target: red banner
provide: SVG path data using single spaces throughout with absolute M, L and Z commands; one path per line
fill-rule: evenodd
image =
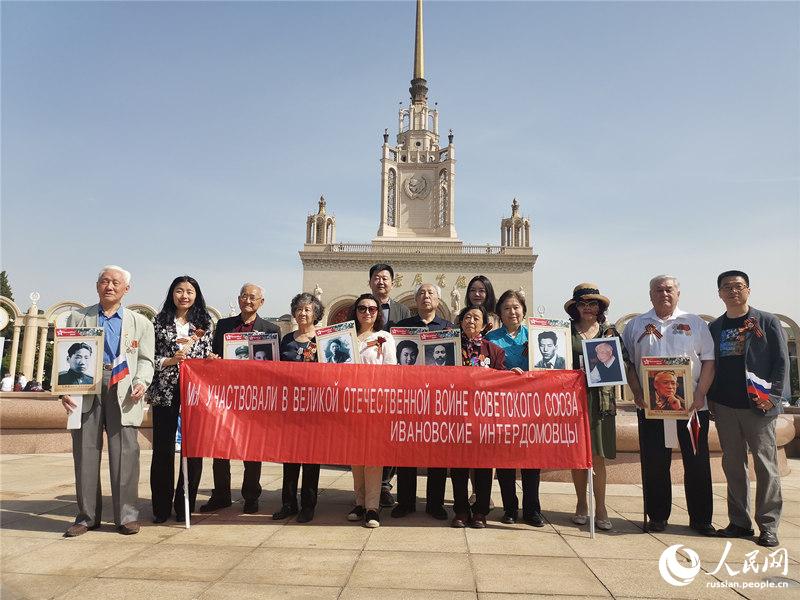
M 588 468 L 591 464 L 591 447 L 586 404 L 585 375 L 579 371 L 540 371 L 521 374 L 474 367 L 453 367 L 332 364 L 222 360 L 187 360 L 181 364 L 182 443 L 185 456 L 226 458 L 269 462 L 444 467 Z

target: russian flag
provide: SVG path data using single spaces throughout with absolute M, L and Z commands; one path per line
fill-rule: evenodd
M 772 384 L 758 377 L 753 372 L 746 371 L 747 387 L 747 392 L 750 397 L 754 396 L 762 400 L 768 399 Z
M 127 376 L 129 375 L 129 368 L 127 362 L 126 355 L 123 351 L 113 362 L 111 376 L 109 383 L 109 388 L 123 380 Z

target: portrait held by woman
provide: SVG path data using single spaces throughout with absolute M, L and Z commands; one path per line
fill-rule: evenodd
M 177 485 L 174 478 L 175 458 L 175 438 L 180 410 L 179 365 L 186 358 L 206 358 L 211 354 L 212 324 L 199 284 L 194 278 L 184 275 L 176 278 L 171 284 L 162 308 L 154 320 L 155 340 L 155 376 L 146 396 L 152 405 L 153 437 L 153 449 L 150 476 L 153 516 L 153 523 L 163 523 L 171 516 L 173 505 L 178 522 L 185 518 L 184 507 L 183 473 L 179 474 Z M 197 491 L 202 471 L 202 458 L 188 458 L 188 469 L 189 511 L 194 512 Z
M 283 463 L 282 495 L 282 507 L 271 516 L 275 520 L 283 520 L 298 513 L 297 522 L 302 523 L 309 522 L 313 519 L 317 502 L 320 470 L 320 464 Z M 317 362 L 315 326 L 324 316 L 324 305 L 311 293 L 300 293 L 293 298 L 290 305 L 290 311 L 299 328 L 283 338 L 280 345 L 280 360 L 295 362 Z M 299 510 L 297 495 L 301 466 L 303 473 Z

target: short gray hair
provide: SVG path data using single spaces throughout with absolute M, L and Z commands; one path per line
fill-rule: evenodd
M 265 296 L 265 289 L 261 286 L 257 284 L 249 282 L 246 282 L 241 286 L 239 295 L 242 295 L 247 287 L 255 287 L 258 289 L 263 299 Z
M 131 276 L 130 272 L 117 265 L 105 265 L 100 271 L 98 275 L 97 280 L 99 282 L 104 274 L 108 271 L 117 271 L 122 273 L 124 280 L 126 285 L 129 285 L 131 280 Z
M 663 274 L 652 278 L 649 283 L 649 289 L 652 291 L 656 285 L 664 281 L 673 281 L 676 288 L 680 291 L 680 283 L 678 279 L 673 275 L 667 274 Z
M 416 287 L 414 295 L 415 299 L 416 297 L 423 286 L 429 286 L 435 289 L 436 292 L 438 297 L 441 298 L 441 288 L 438 286 L 434 284 L 430 283 L 423 283 L 419 285 Z

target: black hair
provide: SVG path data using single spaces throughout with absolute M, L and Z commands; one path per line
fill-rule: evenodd
M 369 276 L 370 280 L 373 277 L 374 273 L 379 272 L 385 270 L 389 272 L 392 279 L 394 279 L 394 272 L 392 266 L 388 264 L 384 263 L 377 263 L 370 268 L 369 272 Z
M 600 310 L 598 310 L 597 318 L 597 322 L 601 324 L 605 323 L 607 319 L 606 312 L 607 314 L 608 306 L 603 301 L 597 300 Z M 573 322 L 580 322 L 580 314 L 577 307 L 577 302 L 568 307 L 566 311 Z
M 524 297 L 519 291 L 513 290 L 506 290 L 500 297 L 496 304 L 496 309 L 499 315 L 502 309 L 502 305 L 507 301 L 511 299 L 516 299 L 521 305 L 523 309 L 523 317 L 527 313 L 527 309 L 526 302 Z
M 155 319 L 161 326 L 166 327 L 170 325 L 174 320 L 176 315 L 176 308 L 173 297 L 173 292 L 178 285 L 182 283 L 189 283 L 194 287 L 196 294 L 195 301 L 188 311 L 186 319 L 198 329 L 208 330 L 211 325 L 211 318 L 207 310 L 205 301 L 200 287 L 197 281 L 192 277 L 188 275 L 183 275 L 175 278 L 170 286 L 161 310 L 158 314 Z
M 554 345 L 557 345 L 558 339 L 557 334 L 553 331 L 544 331 L 538 334 L 538 340 L 540 344 L 543 339 L 551 339 Z
M 396 349 L 396 354 L 398 358 L 404 349 L 409 349 L 418 355 L 419 353 L 419 347 L 414 341 L 410 340 L 403 340 L 397 344 Z
M 487 324 L 489 319 L 488 312 L 484 306 L 465 306 L 459 313 L 457 319 L 457 323 L 460 325 L 463 318 L 469 311 L 474 310 L 479 310 L 482 315 L 484 329 Z
M 371 293 L 364 293 L 357 298 L 354 302 L 349 313 L 348 320 L 352 320 L 355 321 L 356 327 L 356 331 L 360 334 L 360 323 L 356 317 L 357 307 L 362 300 L 367 299 L 373 300 L 377 306 L 377 312 L 375 321 L 373 325 L 373 332 L 382 331 L 384 323 L 382 310 L 380 301 Z
M 489 279 L 483 275 L 477 275 L 471 279 L 466 289 L 466 305 L 471 307 L 471 302 L 469 297 L 469 293 L 472 286 L 476 281 L 480 281 L 484 286 L 486 290 L 486 298 L 483 306 L 486 308 L 487 312 L 495 312 L 496 308 L 496 299 L 493 287 Z
M 307 292 L 296 294 L 290 304 L 290 311 L 293 318 L 296 311 L 302 304 L 309 304 L 313 307 L 314 315 L 313 323 L 316 325 L 322 319 L 325 310 L 324 306 L 316 296 Z
M 90 354 L 93 354 L 93 350 L 91 346 L 84 342 L 76 342 L 69 346 L 67 353 L 67 356 L 70 357 L 78 351 L 82 349 L 88 350 Z
M 719 275 L 717 278 L 717 285 L 719 290 L 721 287 L 722 280 L 728 277 L 742 277 L 749 288 L 749 279 L 748 275 L 744 272 L 739 270 L 727 270 Z

